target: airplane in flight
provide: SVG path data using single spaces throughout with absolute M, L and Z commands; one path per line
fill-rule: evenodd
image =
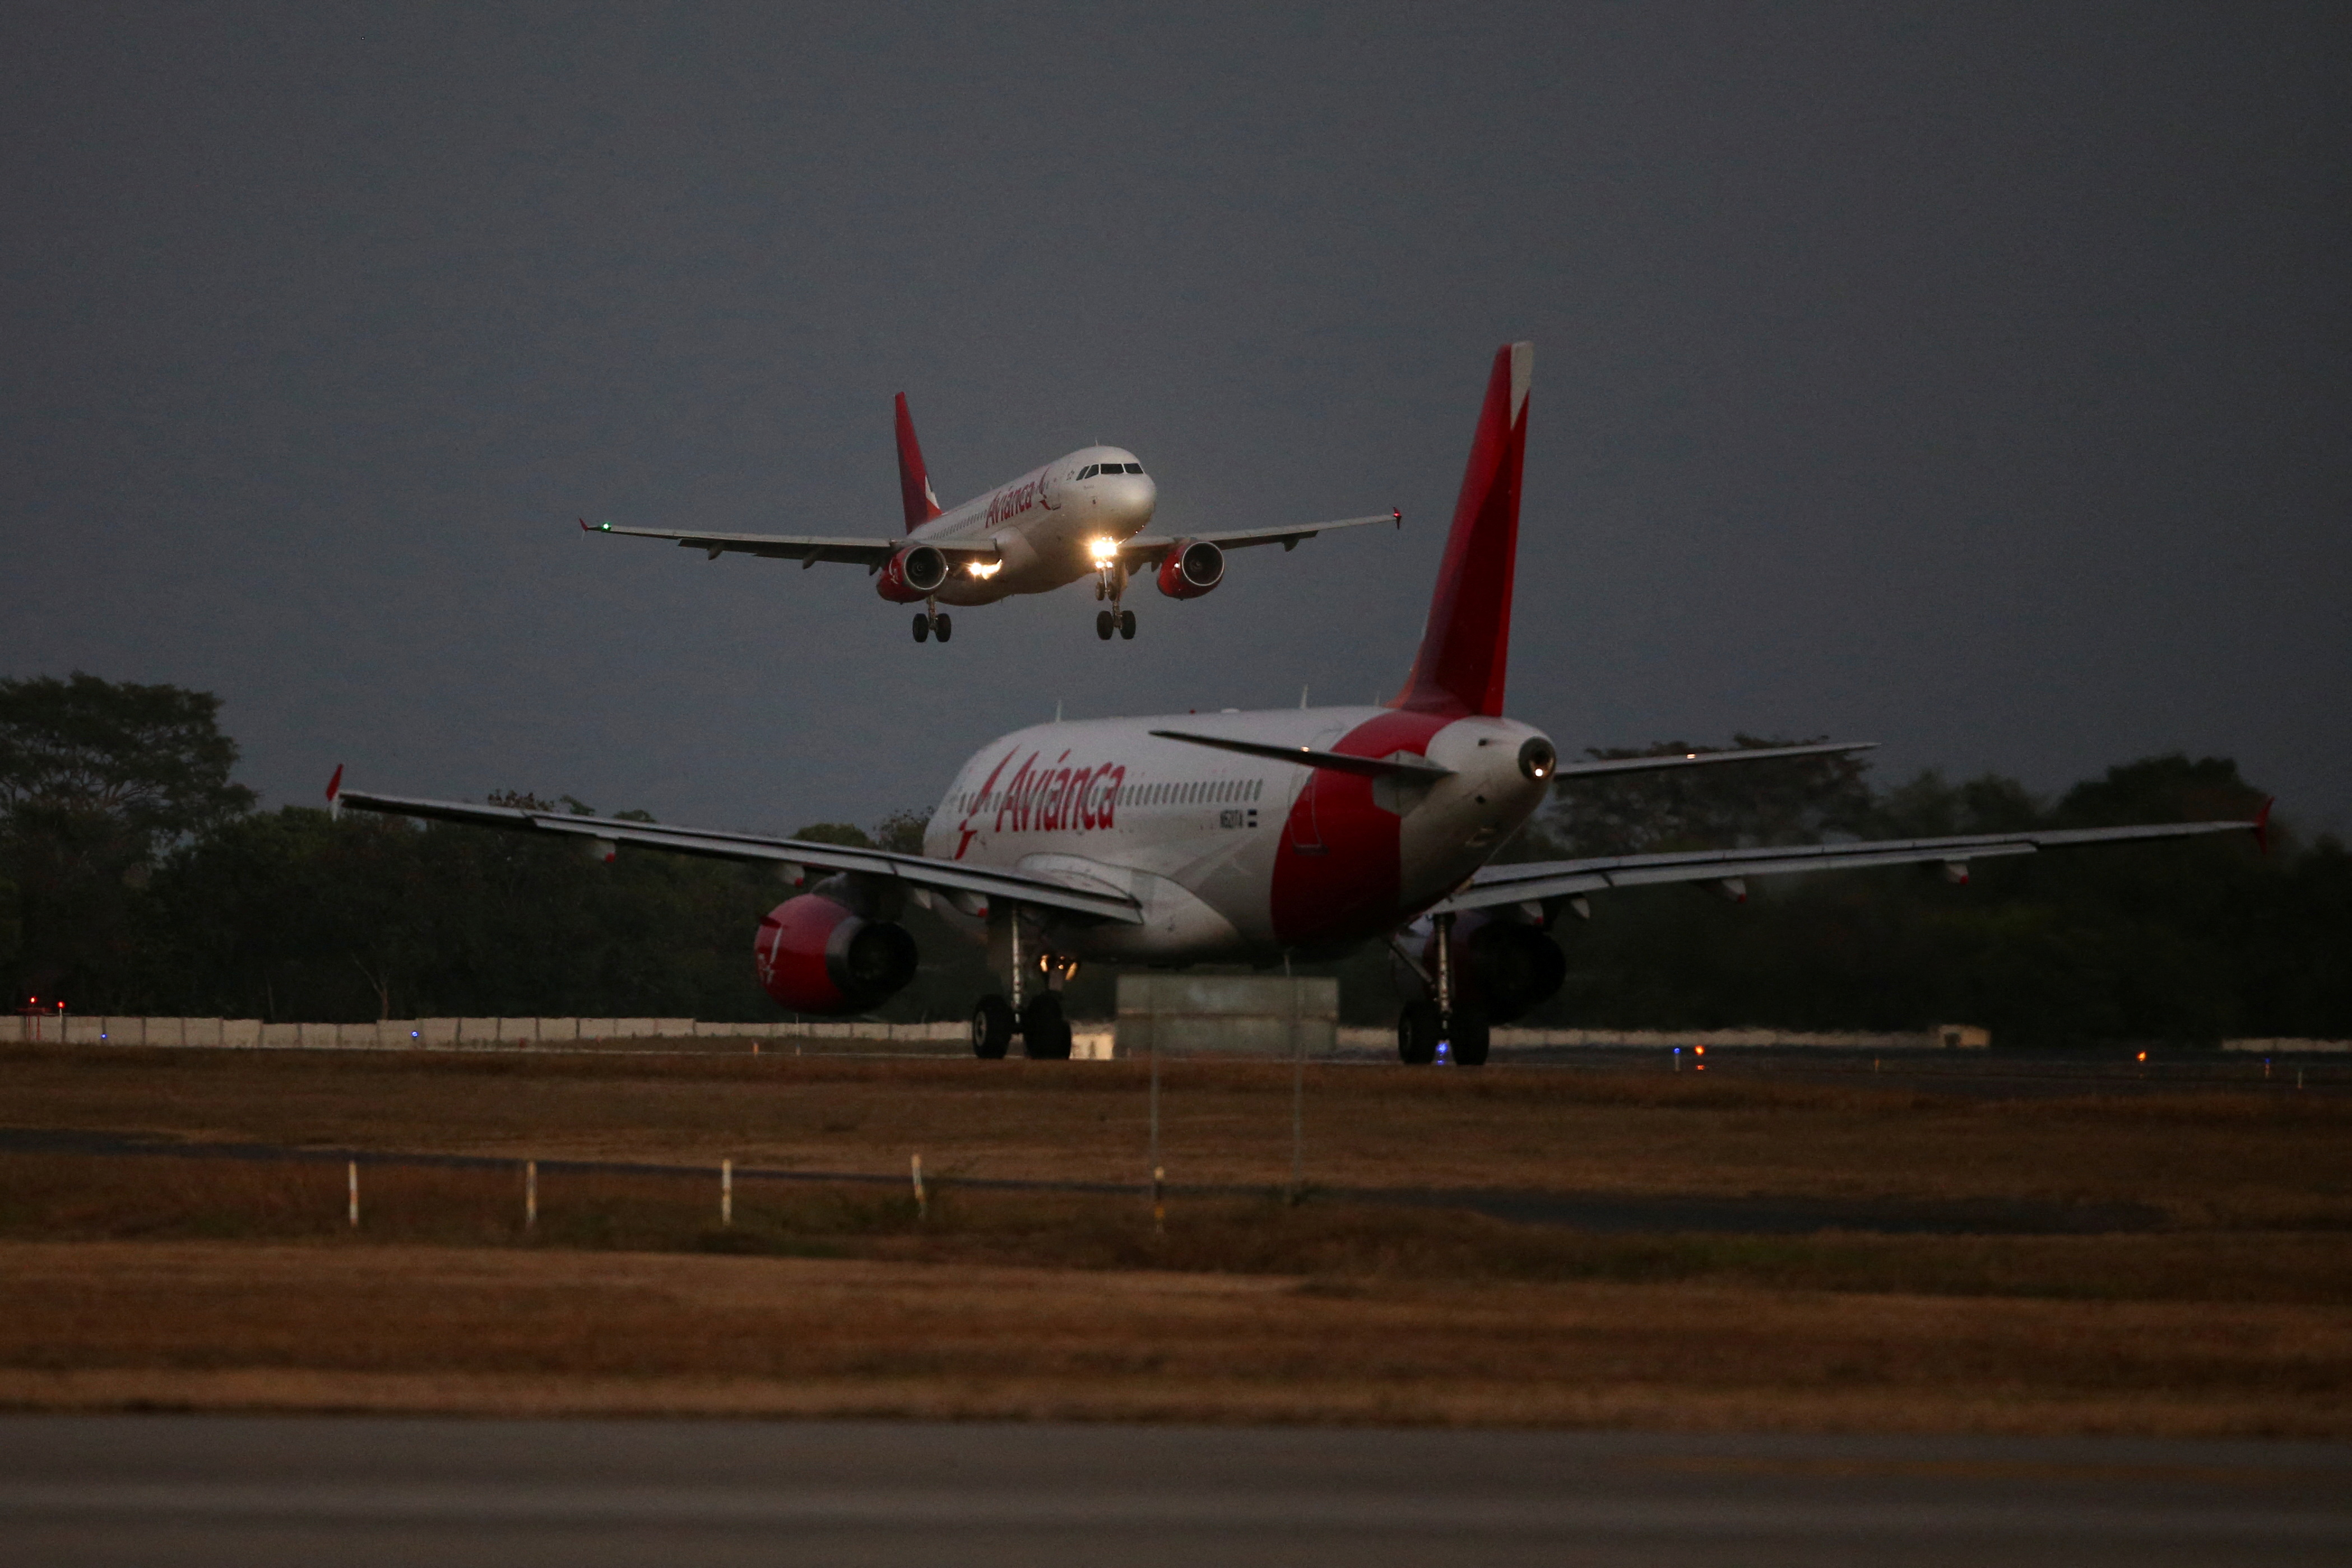
M 984 605 L 1012 595 L 1049 592 L 1093 574 L 1098 638 L 1134 638 L 1138 617 L 1122 601 L 1132 578 L 1148 572 L 1163 595 L 1181 600 L 1202 597 L 1221 584 L 1229 550 L 1278 543 L 1287 551 L 1321 532 L 1382 521 L 1402 528 L 1401 511 L 1314 523 L 1170 534 L 1146 533 L 1156 509 L 1157 485 L 1130 450 L 1101 445 L 1081 447 L 948 510 L 938 504 L 902 392 L 896 403 L 898 457 L 906 531 L 898 538 L 691 532 L 579 522 L 584 531 L 672 540 L 716 559 L 728 552 L 799 561 L 804 570 L 823 561 L 863 564 L 885 600 L 923 605 L 911 625 L 916 642 L 950 640 L 953 619 L 939 605 Z
M 1958 882 L 1973 861 L 2105 843 L 2266 830 L 2268 805 L 2256 819 L 1623 856 L 1499 866 L 1488 862 L 1562 779 L 1862 750 L 1842 742 L 1564 763 L 1549 737 L 1503 712 L 1532 352 L 1524 342 L 1504 346 L 1494 361 L 1422 641 L 1405 685 L 1388 704 L 1052 722 L 1005 735 L 971 756 L 949 784 L 918 855 L 536 810 L 379 795 L 329 784 L 331 805 L 571 837 L 603 861 L 626 847 L 772 865 L 797 892 L 766 916 L 753 942 L 756 974 L 775 1002 L 803 1015 L 869 1012 L 911 981 L 920 955 L 898 918 L 911 901 L 986 944 L 1006 989 L 977 999 L 971 1024 L 976 1055 L 1001 1058 L 1017 1034 L 1030 1058 L 1066 1058 L 1072 1038 L 1058 989 L 1082 961 L 1164 965 L 1326 958 L 1373 941 L 1388 942 L 1410 976 L 1397 1030 L 1403 1062 L 1484 1063 L 1492 1025 L 1518 1016 L 1558 991 L 1567 964 L 1552 933 L 1566 914 L 1588 916 L 1590 897 L 1622 887 L 1690 882 L 1743 899 L 1749 876 L 1937 862 Z

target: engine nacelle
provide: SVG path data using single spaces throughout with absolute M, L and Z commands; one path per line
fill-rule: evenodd
M 755 944 L 755 966 L 761 986 L 779 1004 L 798 1013 L 845 1015 L 868 1011 L 905 987 L 915 976 L 919 954 L 911 935 L 894 922 L 864 919 L 833 899 L 813 893 L 793 898 L 776 907 L 763 919 Z
M 1559 945 L 1536 926 L 1507 914 L 1481 910 L 1455 916 L 1451 955 L 1452 977 L 1457 1005 L 1478 1008 L 1492 1024 L 1512 1021 L 1557 993 L 1567 976 L 1567 959 Z M 1433 975 L 1438 962 L 1434 931 L 1423 937 L 1420 957 L 1423 969 Z M 1412 989 L 1426 996 L 1427 987 L 1415 979 Z
M 898 551 L 884 567 L 877 579 L 877 592 L 887 599 L 901 603 L 919 602 L 929 597 L 947 582 L 950 566 L 942 551 L 929 545 L 918 545 Z
M 1212 542 L 1179 540 L 1163 557 L 1157 577 L 1157 585 L 1162 594 L 1176 599 L 1190 599 L 1206 595 L 1221 582 L 1225 560 L 1222 549 Z

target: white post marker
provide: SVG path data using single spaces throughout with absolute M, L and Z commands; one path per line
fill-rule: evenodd
M 910 1164 L 912 1186 L 919 1219 L 928 1219 L 927 1197 L 923 1177 L 921 1158 L 919 1152 L 911 1154 Z
M 527 1231 L 535 1230 L 538 1210 L 536 1159 L 526 1163 L 525 1220 Z
M 348 1223 L 350 1227 L 357 1228 L 360 1223 L 359 1179 L 356 1160 L 350 1160 L 347 1163 Z
M 1151 1195 L 1155 1235 L 1164 1232 L 1164 1208 L 1162 1192 L 1164 1174 L 1160 1163 L 1160 1064 L 1157 1048 L 1157 1031 L 1155 1027 L 1151 1035 L 1149 1100 L 1149 1139 L 1151 1167 Z
M 722 1226 L 731 1226 L 731 1205 L 732 1184 L 731 1158 L 723 1158 L 721 1165 L 721 1192 L 720 1215 Z

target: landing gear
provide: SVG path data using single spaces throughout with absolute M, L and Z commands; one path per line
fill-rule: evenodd
M 917 643 L 923 643 L 929 639 L 931 629 L 931 617 L 926 613 L 918 613 L 914 617 L 912 626 L 912 637 Z
M 1490 1028 L 1488 1019 L 1483 1012 L 1473 1008 L 1459 1008 L 1452 1017 L 1449 1034 L 1452 1059 L 1457 1067 L 1481 1067 L 1486 1064 L 1490 1041 Z
M 1401 1014 L 1398 1024 L 1398 1045 L 1400 1060 L 1406 1065 L 1427 1065 L 1433 1062 L 1442 1031 L 1441 1018 L 1436 1005 L 1425 1000 L 1407 1004 Z
M 971 1022 L 971 1042 L 975 1056 L 982 1059 L 1000 1059 L 1005 1057 L 1014 1030 L 1015 1021 L 1011 1005 L 1002 995 L 991 994 L 982 997 L 975 1006 Z
M 942 645 L 950 639 L 952 626 L 950 616 L 932 608 L 928 608 L 914 616 L 912 633 L 915 641 L 921 643 L 935 636 Z
M 1055 961 L 1050 954 L 1043 964 L 1034 963 L 1024 950 L 1020 910 L 1009 909 L 1010 999 L 997 994 L 983 996 L 975 1006 L 971 1025 L 974 1055 L 983 1059 L 1003 1058 L 1015 1032 L 1022 1037 L 1024 1055 L 1033 1059 L 1068 1060 L 1072 1054 L 1073 1036 L 1061 996 L 1051 988 L 1051 976 L 1075 973 L 1076 961 Z M 1034 973 L 1048 977 L 1024 1000 L 1024 983 Z
M 1024 1054 L 1032 1059 L 1066 1060 L 1071 1057 L 1073 1043 L 1071 1027 L 1065 1015 L 1061 996 L 1047 990 L 1030 1000 L 1021 1016 Z
M 934 633 L 938 641 L 943 644 L 950 640 L 951 633 L 951 617 L 942 611 L 934 617 Z
M 1108 600 L 1109 607 L 1097 612 L 1096 623 L 1097 635 L 1100 640 L 1109 641 L 1115 635 L 1130 641 L 1135 637 L 1137 621 L 1133 612 L 1124 608 L 1121 602 L 1130 576 L 1126 567 L 1115 559 L 1097 563 L 1096 594 L 1097 601 Z
M 1409 1065 L 1426 1065 L 1433 1061 L 1443 1047 L 1455 1066 L 1476 1067 L 1486 1064 L 1490 1043 L 1490 1023 L 1483 1009 L 1455 1006 L 1452 973 L 1451 943 L 1454 918 L 1450 913 L 1433 916 L 1435 955 L 1434 999 L 1411 1003 L 1401 1012 L 1398 1027 L 1400 1060 Z

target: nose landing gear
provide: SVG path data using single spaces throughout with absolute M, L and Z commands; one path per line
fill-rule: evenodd
M 1115 560 L 1098 565 L 1096 593 L 1097 600 L 1109 599 L 1110 607 L 1098 611 L 1095 624 L 1099 640 L 1110 640 L 1115 632 L 1122 640 L 1132 640 L 1136 635 L 1137 620 L 1134 611 L 1124 609 L 1120 601 L 1130 576 L 1124 565 Z

